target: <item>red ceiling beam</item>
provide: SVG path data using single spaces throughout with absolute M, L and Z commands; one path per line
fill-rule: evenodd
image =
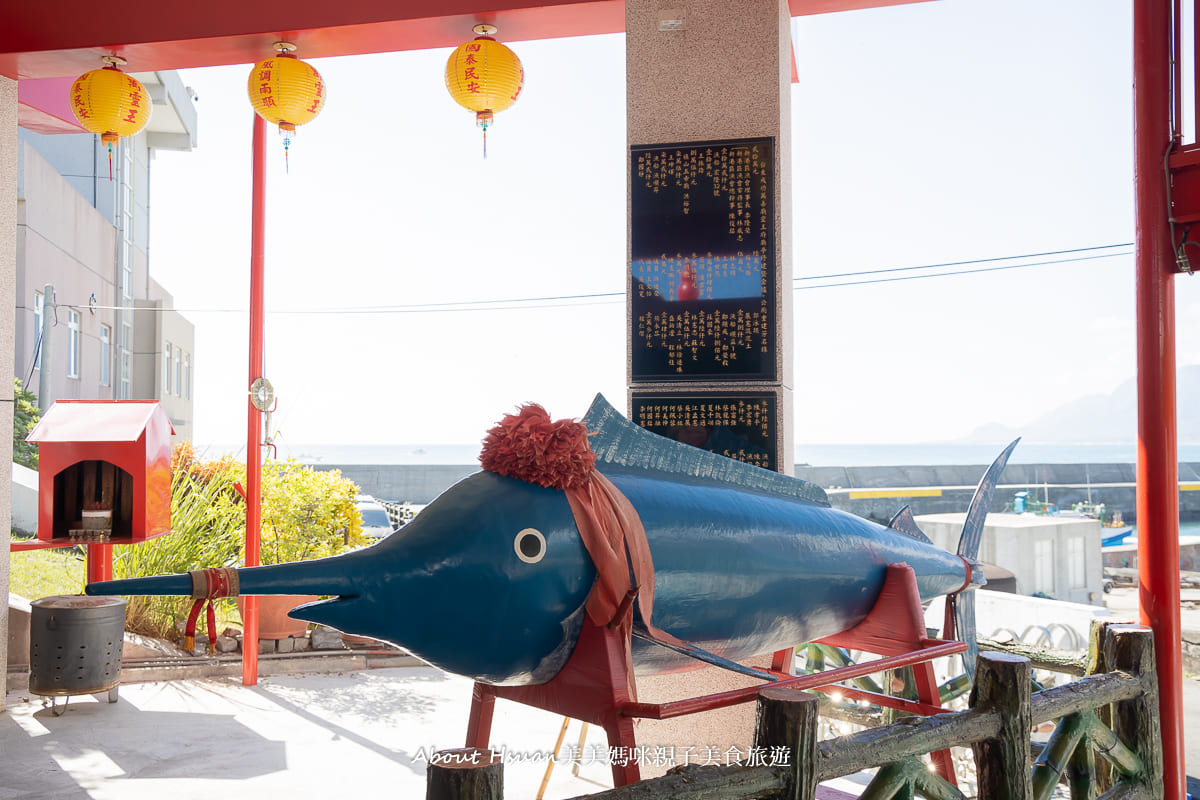
M 147 71 L 251 63 L 270 53 L 270 44 L 282 38 L 298 44 L 300 54 L 307 58 L 452 47 L 471 35 L 472 25 L 485 21 L 497 26 L 505 42 L 624 32 L 624 0 L 327 0 L 295 0 L 270 4 L 237 0 L 211 0 L 205 3 L 172 3 L 161 0 L 125 0 L 117 9 L 89 0 L 56 0 L 51 11 L 45 3 L 25 2 L 0 3 L 0 75 L 19 80 L 74 76 L 98 66 L 101 55 L 117 53 L 128 60 L 127 71 Z M 911 3 L 915 0 L 789 0 L 790 14 L 797 16 Z
M 98 66 L 103 54 L 119 54 L 129 62 L 125 70 L 134 72 L 251 63 L 271 53 L 271 43 L 283 39 L 299 44 L 299 54 L 307 58 L 451 47 L 472 36 L 471 27 L 481 21 L 497 25 L 505 42 L 624 31 L 624 3 L 619 0 L 531 4 L 510 0 L 489 3 L 478 0 L 338 0 L 291 0 L 283 4 L 246 3 L 241 0 L 216 0 L 202 5 L 163 3 L 159 0 L 127 0 L 118 11 L 83 0 L 61 0 L 50 15 L 40 3 L 0 4 L 0 74 L 19 79 L 74 76 Z

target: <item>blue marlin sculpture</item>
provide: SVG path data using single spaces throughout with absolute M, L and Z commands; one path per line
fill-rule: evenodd
M 637 512 L 654 565 L 634 608 L 633 664 L 640 674 L 678 669 L 683 655 L 722 665 L 846 631 L 865 618 L 879 595 L 888 565 L 903 562 L 913 567 L 922 601 L 957 592 L 960 637 L 973 640 L 972 590 L 984 580 L 974 560 L 993 488 L 1016 442 L 1008 447 L 986 473 L 971 504 L 957 555 L 936 547 L 918 529 L 906 508 L 886 526 L 831 508 L 821 487 L 670 441 L 628 422 L 599 395 L 581 424 L 586 425 L 583 467 L 598 471 Z M 447 671 L 495 685 L 539 684 L 554 678 L 573 652 L 599 575 L 568 490 L 494 472 L 486 469 L 462 480 L 425 507 L 408 525 L 371 547 L 324 559 L 236 569 L 237 594 L 320 594 L 329 598 L 295 608 L 290 615 L 396 644 Z M 195 595 L 194 573 L 100 582 L 87 586 L 88 595 Z M 636 542 L 618 543 L 619 572 L 628 580 Z M 645 586 L 652 588 L 652 624 Z

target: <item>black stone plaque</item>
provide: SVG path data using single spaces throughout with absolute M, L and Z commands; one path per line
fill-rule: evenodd
M 687 381 L 701 379 L 776 381 L 776 283 L 773 139 L 742 140 L 631 147 L 631 262 L 630 266 L 631 348 L 631 379 L 633 383 Z
M 771 470 L 778 469 L 777 444 L 777 407 L 775 394 L 769 393 L 704 394 L 669 393 L 658 395 L 634 395 L 631 407 L 633 421 L 656 434 L 731 458 Z

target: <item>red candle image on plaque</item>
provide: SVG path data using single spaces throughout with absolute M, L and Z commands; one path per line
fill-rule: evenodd
M 699 290 L 696 284 L 696 271 L 691 261 L 685 259 L 683 267 L 680 273 L 679 285 L 676 299 L 679 301 L 693 301 L 699 299 Z

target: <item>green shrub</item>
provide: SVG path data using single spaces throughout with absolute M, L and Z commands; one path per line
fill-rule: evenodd
M 225 566 L 239 566 L 244 562 L 245 504 L 236 486 L 244 483 L 245 465 L 228 456 L 209 461 L 201 461 L 188 443 L 180 443 L 172 453 L 172 533 L 141 544 L 117 548 L 113 574 L 120 578 L 185 573 L 191 570 Z M 361 518 L 354 501 L 355 485 L 335 472 L 318 472 L 293 460 L 263 464 L 260 538 L 262 564 L 331 556 L 366 542 L 361 534 Z M 131 597 L 126 626 L 134 632 L 171 639 L 179 622 L 186 619 L 192 600 L 182 597 Z M 218 615 L 226 619 L 236 617 L 232 600 L 218 603 Z
M 14 397 L 15 403 L 13 433 L 13 461 L 34 470 L 38 469 L 38 452 L 36 444 L 24 441 L 26 437 L 40 419 L 40 413 L 35 395 L 24 389 L 20 378 L 14 378 Z

